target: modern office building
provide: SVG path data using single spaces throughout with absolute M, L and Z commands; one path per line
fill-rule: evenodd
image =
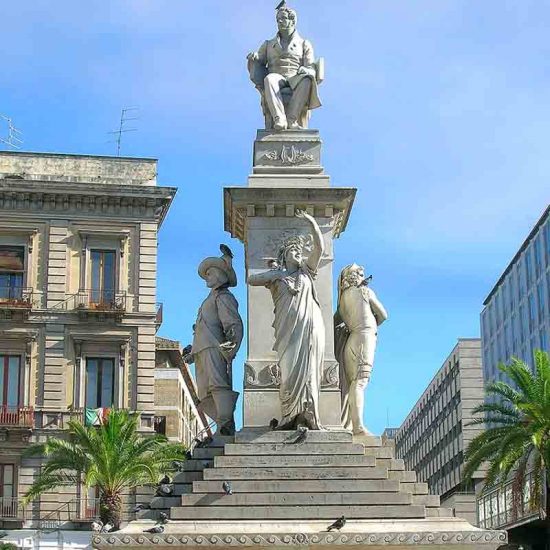
M 182 348 L 178 341 L 156 337 L 155 399 L 155 430 L 164 435 L 171 441 L 182 442 L 185 447 L 190 448 L 197 437 L 202 438 L 213 435 L 208 420 L 204 413 L 198 411 L 197 406 L 199 402 L 195 381 L 192 376 L 189 367 L 183 360 Z
M 472 482 L 463 483 L 462 474 L 464 459 L 464 453 L 469 443 L 482 429 L 478 426 L 467 426 L 468 421 L 472 418 L 472 411 L 483 399 L 483 383 L 481 361 L 481 344 L 479 339 L 459 339 L 456 345 L 435 375 L 395 435 L 396 457 L 404 459 L 406 469 L 416 471 L 419 480 L 428 483 L 430 493 L 441 495 L 441 506 L 454 508 L 456 515 L 465 518 L 472 523 L 476 523 L 475 494 Z M 475 478 L 482 477 L 482 472 L 476 472 Z
M 533 351 L 538 348 L 550 352 L 550 206 L 548 206 L 483 303 L 484 307 L 481 314 L 481 332 L 484 376 L 487 381 L 500 379 L 501 375 L 496 366 L 501 362 L 507 363 L 511 357 L 518 357 L 532 365 Z
M 514 256 L 485 300 L 481 316 L 481 331 L 484 377 L 486 382 L 502 380 L 509 382 L 498 369 L 498 363 L 508 363 L 512 357 L 518 357 L 533 367 L 533 353 L 535 349 L 550 350 L 550 206 L 548 206 Z M 525 548 L 542 548 L 546 537 L 545 528 L 542 521 L 545 495 L 542 495 L 542 507 L 535 506 L 532 491 L 538 485 L 534 483 L 532 471 L 528 471 L 526 477 L 522 495 L 513 496 L 514 483 L 510 479 L 506 484 L 486 489 L 483 483 L 477 484 L 479 525 L 488 528 L 504 528 L 508 531 L 511 542 L 520 544 Z
M 152 159 L 10 152 L 0 152 L 0 441 L 0 526 L 5 528 L 64 518 L 74 522 L 87 521 L 96 511 L 95 495 L 85 493 L 82 487 L 65 488 L 46 494 L 23 511 L 19 501 L 40 468 L 40 459 L 23 458 L 22 452 L 29 444 L 49 436 L 62 435 L 70 419 L 84 419 L 86 411 L 111 407 L 126 408 L 140 413 L 140 428 L 145 433 L 154 433 L 156 352 L 155 337 L 159 322 L 156 294 L 157 276 L 157 233 L 177 190 L 157 185 L 157 161 Z

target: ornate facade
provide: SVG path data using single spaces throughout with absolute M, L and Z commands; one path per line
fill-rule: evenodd
M 85 520 L 93 513 L 94 495 L 85 495 L 79 488 L 47 495 L 24 511 L 18 503 L 40 466 L 40 460 L 23 458 L 22 451 L 28 444 L 63 432 L 71 418 L 90 419 L 105 408 L 120 407 L 140 412 L 142 431 L 151 433 L 154 429 L 155 335 L 159 321 L 156 294 L 157 262 L 157 232 L 177 190 L 173 188 L 156 186 L 157 161 L 150 159 L 51 154 L 0 152 L 0 440 L 0 513 L 4 528 L 58 516 L 63 509 L 70 520 Z

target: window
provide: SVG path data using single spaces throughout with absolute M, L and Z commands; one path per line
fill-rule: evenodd
M 528 298 L 529 328 L 530 332 L 531 331 L 533 330 L 536 323 L 536 313 L 535 298 L 533 294 L 530 294 Z
M 532 280 L 532 276 L 533 274 L 532 269 L 531 254 L 529 248 L 526 252 L 525 257 L 526 277 L 527 283 L 527 287 L 531 286 Z
M 86 397 L 85 406 L 89 408 L 112 407 L 114 402 L 114 396 L 115 362 L 114 358 L 87 358 L 86 363 Z
M 157 434 L 166 435 L 166 416 L 155 416 L 154 419 L 154 430 Z
M 18 246 L 8 246 L 0 245 L 0 300 L 16 300 L 22 298 L 24 274 L 24 263 L 25 251 L 24 247 Z
M 4 407 L 19 407 L 20 385 L 20 378 L 21 356 L 15 355 L 0 355 L 0 405 Z
M 537 278 L 540 274 L 542 269 L 541 242 L 541 239 L 537 238 L 534 243 L 533 247 L 535 260 L 535 270 Z
M 110 303 L 114 302 L 116 286 L 116 279 L 115 275 L 116 269 L 116 254 L 114 250 L 91 250 L 91 302 L 97 304 Z
M 2 499 L 6 499 L 2 504 L 2 510 L 3 516 L 12 507 L 12 503 L 8 500 L 16 496 L 15 491 L 16 491 L 15 478 L 15 466 L 12 464 L 0 464 L 0 496 Z

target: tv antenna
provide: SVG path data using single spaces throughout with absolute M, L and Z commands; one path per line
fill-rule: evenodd
M 1 142 L 14 149 L 20 149 L 23 142 L 22 137 L 22 132 L 14 126 L 11 118 L 7 116 L 0 113 L 0 118 L 6 121 L 8 128 L 8 132 L 7 137 L 0 137 L 0 142 Z
M 136 120 L 140 117 L 132 116 L 132 112 L 139 111 L 139 107 L 126 107 L 121 110 L 121 114 L 119 126 L 118 130 L 112 131 L 108 133 L 115 135 L 116 151 L 117 156 L 120 156 L 121 149 L 122 135 L 125 133 L 130 132 L 137 131 L 137 128 L 127 128 L 126 124 L 131 121 Z

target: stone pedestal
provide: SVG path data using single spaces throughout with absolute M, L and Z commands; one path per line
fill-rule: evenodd
M 296 209 L 303 209 L 315 217 L 321 228 L 325 241 L 325 254 L 321 262 L 316 283 L 317 293 L 321 304 L 326 330 L 325 364 L 323 370 L 320 412 L 322 425 L 336 427 L 340 425 L 340 401 L 338 367 L 334 355 L 333 328 L 333 242 L 345 229 L 356 192 L 355 188 L 331 187 L 329 177 L 324 175 L 321 163 L 321 142 L 317 130 L 290 130 L 283 132 L 259 131 L 254 146 L 254 160 L 253 173 L 249 178 L 247 187 L 230 187 L 224 189 L 225 229 L 245 244 L 246 276 L 269 269 L 269 262 L 275 260 L 279 246 L 288 237 L 301 234 L 306 236 L 310 233 L 307 224 L 294 216 Z M 273 304 L 269 291 L 261 287 L 248 287 L 248 314 L 247 318 L 248 348 L 245 370 L 243 414 L 245 427 L 267 426 L 272 418 L 281 419 L 278 394 L 279 377 L 276 353 L 272 350 L 274 341 L 273 320 Z

